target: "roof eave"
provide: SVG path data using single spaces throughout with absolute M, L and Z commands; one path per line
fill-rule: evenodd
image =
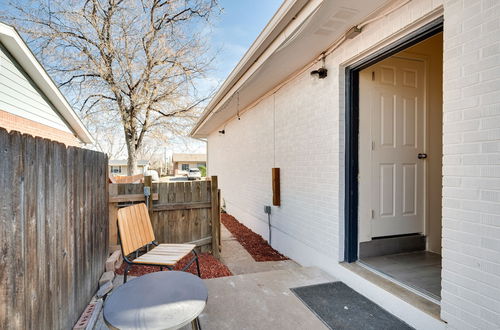
M 190 136 L 197 138 L 204 138 L 207 136 L 201 135 L 197 135 L 197 132 L 203 123 L 214 110 L 221 101 L 241 78 L 260 57 L 269 46 L 276 38 L 286 28 L 290 21 L 294 19 L 298 12 L 307 4 L 308 0 L 290 0 L 283 3 L 253 43 L 242 58 L 228 76 L 213 98 L 211 100 L 191 131 Z
M 64 96 L 58 88 L 56 84 L 41 65 L 14 27 L 0 22 L 0 40 L 9 52 L 14 56 L 16 60 L 28 74 L 54 106 L 75 133 L 79 140 L 86 144 L 92 144 L 94 140 L 90 133 L 76 114 Z

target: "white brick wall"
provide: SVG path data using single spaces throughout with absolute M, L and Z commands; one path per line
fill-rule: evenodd
M 443 207 L 443 265 L 442 318 L 447 321 L 450 328 L 465 329 L 500 329 L 500 1 L 445 1 L 444 101 L 444 112 Z
M 267 217 L 263 210 L 263 205 L 272 205 L 271 176 L 271 167 L 280 167 L 281 175 L 282 207 L 273 207 L 272 221 L 276 231 L 281 231 L 291 238 L 329 255 L 334 259 L 338 259 L 337 243 L 338 227 L 338 200 L 339 182 L 338 163 L 339 117 L 334 105 L 338 103 L 338 97 L 324 98 L 325 93 L 332 96 L 334 92 L 329 79 L 313 81 L 308 74 L 301 77 L 273 96 L 264 100 L 253 109 L 243 114 L 240 120 L 234 120 L 226 125 L 224 136 L 216 133 L 209 137 L 208 150 L 210 175 L 219 175 L 220 184 L 225 201 L 230 213 L 251 226 L 263 236 L 267 237 Z M 278 241 L 277 234 L 272 243 L 277 246 L 286 243 Z M 287 252 L 285 246 L 282 251 Z
M 281 167 L 282 208 L 273 208 L 272 220 L 275 229 L 304 244 L 328 255 L 334 260 L 343 259 L 342 240 L 338 238 L 342 227 L 338 220 L 342 217 L 343 191 L 343 153 L 343 87 L 343 63 L 402 29 L 410 23 L 440 6 L 440 1 L 421 0 L 412 2 L 384 19 L 367 26 L 361 35 L 345 43 L 342 47 L 327 58 L 328 78 L 323 80 L 314 79 L 306 72 L 252 109 L 241 116 L 241 120 L 233 120 L 224 126 L 226 134 L 222 135 L 215 131 L 209 136 L 208 151 L 208 166 L 210 175 L 219 175 L 222 191 L 229 211 L 267 238 L 267 217 L 263 212 L 263 206 L 271 204 L 271 167 Z M 273 241 L 279 247 L 283 242 Z M 298 260 L 307 264 L 309 260 Z M 287 247 L 283 246 L 285 254 Z
M 357 55 L 373 47 L 442 5 L 442 1 L 415 0 L 385 18 L 367 26 L 361 35 L 349 41 L 327 58 L 328 78 L 323 80 L 312 79 L 307 72 L 297 78 L 241 116 L 241 120 L 233 120 L 225 125 L 225 136 L 214 132 L 208 139 L 208 168 L 211 175 L 217 174 L 228 211 L 263 236 L 267 238 L 267 219 L 262 206 L 271 204 L 271 167 L 281 167 L 282 207 L 272 209 L 273 245 L 280 251 L 304 265 L 315 265 L 340 277 L 346 272 L 338 268 L 337 261 L 343 259 L 343 201 L 344 100 L 343 73 L 345 65 L 352 63 Z M 500 70 L 500 2 L 495 0 L 485 1 L 459 1 L 445 1 L 444 107 L 443 230 L 443 287 L 442 316 L 450 328 L 500 328 Z M 374 295 L 370 297 L 397 314 L 400 310 Z M 414 316 L 398 314 L 407 321 Z M 420 326 L 418 317 L 414 317 L 414 326 Z

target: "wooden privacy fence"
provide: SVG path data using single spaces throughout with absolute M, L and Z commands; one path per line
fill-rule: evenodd
M 113 183 L 140 183 L 144 181 L 144 175 L 142 174 L 137 174 L 139 175 L 127 176 L 116 176 L 110 175 L 110 182 Z
M 66 148 L 63 144 L 14 132 L 8 133 L 0 127 L 0 329 L 71 329 L 98 288 L 98 281 L 103 271 L 108 252 L 107 156 L 101 153 L 74 147 Z
M 159 243 L 192 243 L 197 245 L 203 253 L 209 251 L 219 258 L 220 244 L 220 199 L 217 184 L 217 177 L 213 177 L 209 180 L 188 182 L 169 182 L 155 183 L 151 185 L 153 203 L 150 204 L 150 216 L 156 239 Z M 112 249 L 118 249 L 119 245 L 116 217 L 118 208 L 136 202 L 144 202 L 144 185 L 149 185 L 147 176 L 144 184 L 110 184 L 110 194 L 109 223 L 110 245 Z

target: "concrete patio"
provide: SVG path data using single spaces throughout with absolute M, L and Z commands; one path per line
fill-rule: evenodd
M 295 287 L 332 281 L 332 278 L 316 268 L 297 268 L 299 269 L 279 270 L 241 275 L 216 279 L 205 280 L 209 294 L 209 299 L 206 309 L 200 317 L 201 324 L 203 329 L 327 329 L 324 325 L 289 289 Z
M 223 225 L 222 230 L 222 244 L 221 261 L 226 264 L 234 276 L 203 280 L 207 285 L 209 296 L 207 306 L 199 318 L 203 330 L 236 329 L 327 329 L 320 319 L 313 314 L 289 289 L 296 287 L 334 281 L 332 277 L 319 269 L 303 267 L 291 260 L 268 262 L 256 262 L 252 257 L 231 234 Z M 107 329 L 101 313 L 94 329 L 101 330 Z M 114 282 L 115 286 L 121 285 L 124 277 L 120 275 L 116 277 Z M 189 325 L 182 330 L 192 329 Z M 132 275 L 128 280 L 133 280 Z
M 327 282 L 335 280 L 330 276 L 316 268 L 306 268 L 302 267 L 292 260 L 263 262 L 256 262 L 224 226 L 221 231 L 222 237 L 222 244 L 221 261 L 226 264 L 235 276 L 205 280 L 209 293 L 209 301 L 205 310 L 200 316 L 201 326 L 205 329 L 327 329 L 324 325 L 289 289 L 295 287 Z

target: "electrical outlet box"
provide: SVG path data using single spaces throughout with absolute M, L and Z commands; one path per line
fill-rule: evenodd
M 266 206 L 268 205 L 264 206 L 264 212 L 267 214 L 271 214 L 271 206 Z

